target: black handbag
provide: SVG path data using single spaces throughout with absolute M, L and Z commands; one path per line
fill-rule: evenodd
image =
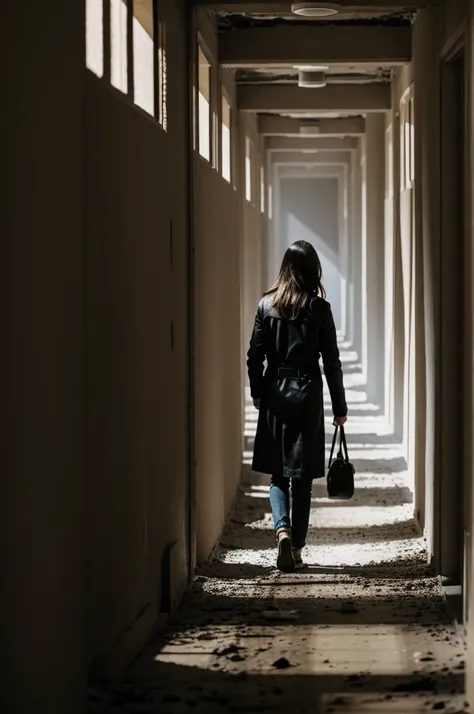
M 353 465 L 349 460 L 344 428 L 345 427 L 336 425 L 335 429 L 328 466 L 327 485 L 328 497 L 332 499 L 347 500 L 352 498 L 354 494 L 354 478 L 355 470 Z M 339 428 L 340 432 L 339 450 L 336 459 L 333 460 L 333 456 Z

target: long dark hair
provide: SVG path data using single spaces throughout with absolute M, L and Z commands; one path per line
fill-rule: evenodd
M 319 257 L 314 247 L 308 241 L 297 241 L 290 246 L 285 253 L 281 266 L 278 278 L 273 288 L 265 293 L 265 295 L 273 295 L 272 305 L 285 319 L 294 320 L 309 314 L 312 302 L 316 296 L 326 297 L 326 293 L 322 283 L 322 269 Z

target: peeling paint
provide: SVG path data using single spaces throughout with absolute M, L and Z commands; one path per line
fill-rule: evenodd
M 260 27 L 270 27 L 288 24 L 295 26 L 312 24 L 316 26 L 378 26 L 382 27 L 393 26 L 409 26 L 414 21 L 417 12 L 402 10 L 396 12 L 385 14 L 369 13 L 342 13 L 339 20 L 306 20 L 293 15 L 276 16 L 272 15 L 237 13 L 230 13 L 226 11 L 217 11 L 216 16 L 219 32 Z
M 335 83 L 372 83 L 377 82 L 386 83 L 390 83 L 393 74 L 389 68 L 382 68 L 374 72 L 372 69 L 364 71 L 363 65 L 355 65 L 352 72 L 347 71 L 341 72 L 336 69 L 331 69 L 326 72 L 328 84 Z M 291 71 L 281 72 L 281 70 L 267 69 L 263 66 L 258 69 L 236 69 L 235 76 L 237 83 L 242 84 L 254 84 L 258 83 L 275 84 L 292 84 L 296 82 L 298 77 L 298 71 Z

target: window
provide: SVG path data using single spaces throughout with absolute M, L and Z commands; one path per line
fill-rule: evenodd
M 133 50 L 134 98 L 135 104 L 153 116 L 155 111 L 154 68 L 154 17 L 153 0 L 135 0 L 133 4 Z
M 198 108 L 199 142 L 198 146 L 200 155 L 210 162 L 211 156 L 211 118 L 210 95 L 210 88 L 211 66 L 200 46 L 198 48 Z
M 260 168 L 260 205 L 261 213 L 265 213 L 265 176 L 263 164 Z
M 413 95 L 411 95 L 409 100 L 410 134 L 410 182 L 413 183 L 415 176 L 415 156 L 414 147 L 415 143 L 414 122 L 414 104 Z
M 127 50 L 127 0 L 110 0 L 110 21 L 111 43 L 111 84 L 116 88 L 125 93 L 128 93 L 128 73 Z
M 99 77 L 103 77 L 104 67 L 103 25 L 103 4 L 102 0 L 86 0 L 86 67 Z
M 385 192 L 386 198 L 393 198 L 393 132 L 391 124 L 386 130 L 385 143 L 385 165 L 386 169 L 385 188 Z
M 401 189 L 405 190 L 412 187 L 414 179 L 414 117 L 413 96 L 410 89 L 401 100 L 400 109 L 401 153 Z
M 166 25 L 157 14 L 157 0 L 86 0 L 86 66 L 99 77 L 103 77 L 124 94 L 140 108 L 158 120 L 166 131 L 167 127 L 167 48 Z M 110 57 L 104 57 L 104 50 L 110 50 Z
M 212 146 L 211 151 L 212 161 L 212 165 L 214 169 L 218 170 L 219 166 L 219 120 L 218 116 L 217 109 L 212 110 L 212 127 L 211 132 Z M 211 70 L 212 73 L 212 67 Z
M 250 139 L 246 136 L 245 147 L 245 197 L 247 201 L 252 201 L 252 143 Z
M 231 107 L 226 95 L 223 92 L 222 97 L 222 104 L 221 109 L 222 113 L 221 126 L 221 144 L 222 166 L 222 176 L 229 182 L 231 182 L 231 153 L 232 149 L 231 142 Z
M 409 100 L 406 104 L 406 109 L 405 118 L 403 124 L 403 128 L 404 138 L 403 136 L 404 154 L 403 160 L 404 166 L 404 184 L 407 189 L 410 185 L 410 173 L 409 169 L 410 165 L 410 134 L 409 111 Z
M 158 119 L 164 130 L 167 130 L 167 49 L 166 26 L 161 20 L 158 24 Z

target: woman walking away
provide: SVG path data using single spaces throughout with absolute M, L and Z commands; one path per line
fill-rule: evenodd
M 277 567 L 283 571 L 304 567 L 301 552 L 306 542 L 311 504 L 312 480 L 325 476 L 325 448 L 323 386 L 319 362 L 321 355 L 330 392 L 335 423 L 341 425 L 346 422 L 347 409 L 341 364 L 331 306 L 325 299 L 320 260 L 313 246 L 305 241 L 297 241 L 286 251 L 276 285 L 264 295 L 258 307 L 247 360 L 251 394 L 259 415 L 252 467 L 254 471 L 271 474 L 270 499 L 278 548 Z M 292 517 L 290 522 L 290 483 L 292 494 Z

